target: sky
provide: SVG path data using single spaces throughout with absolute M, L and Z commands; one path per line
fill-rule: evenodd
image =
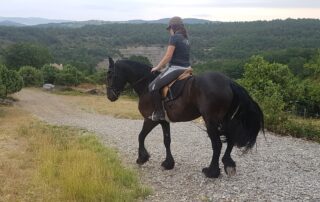
M 320 0 L 0 0 L 0 17 L 39 17 L 53 19 L 78 20 L 78 21 L 87 20 L 96 20 L 117 21 L 141 19 L 146 20 L 155 20 L 163 18 L 168 18 L 174 16 L 179 16 L 183 18 L 198 18 L 216 21 L 242 21 L 265 20 L 295 18 L 315 18 L 320 19 Z

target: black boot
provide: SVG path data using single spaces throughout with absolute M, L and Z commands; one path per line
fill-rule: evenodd
M 162 97 L 159 90 L 156 90 L 151 92 L 152 98 L 155 105 L 155 110 L 149 118 L 154 121 L 166 120 L 165 119 L 165 115 L 162 103 Z

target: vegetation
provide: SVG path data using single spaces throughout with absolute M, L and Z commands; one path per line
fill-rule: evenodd
M 83 110 L 88 112 L 92 112 L 102 114 L 109 115 L 113 116 L 117 118 L 136 119 L 141 119 L 142 117 L 138 110 L 137 101 L 127 96 L 121 96 L 117 102 L 111 102 L 104 96 L 98 96 L 86 95 L 80 94 L 76 92 L 72 92 L 72 95 L 81 95 L 81 97 L 79 96 L 68 96 L 65 100 L 70 103 L 77 106 Z
M 239 81 L 250 93 L 261 106 L 265 115 L 266 126 L 270 130 L 284 134 L 288 134 L 300 137 L 304 137 L 319 141 L 320 139 L 320 129 L 312 124 L 305 124 L 300 118 L 293 116 L 289 116 L 289 112 L 294 113 L 301 107 L 301 103 L 308 97 L 308 101 L 315 104 L 319 107 L 318 96 L 309 96 L 312 88 L 318 90 L 318 87 L 310 86 L 312 85 L 305 86 L 305 81 L 302 81 L 294 76 L 291 72 L 288 66 L 277 63 L 270 63 L 266 61 L 260 56 L 255 56 L 245 65 L 244 76 Z
M 93 134 L 86 131 L 65 127 L 50 126 L 33 119 L 30 115 L 13 107 L 8 108 L 1 107 L 1 125 L 0 138 L 5 149 L 0 148 L 2 154 L 0 157 L 0 174 L 6 176 L 0 183 L 0 198 L 6 201 L 134 201 L 141 197 L 145 197 L 150 191 L 139 183 L 136 172 L 122 166 L 117 154 L 114 150 L 104 147 Z
M 6 66 L 10 69 L 18 70 L 20 67 L 25 66 L 30 66 L 38 68 L 40 68 L 45 64 L 51 62 L 52 58 L 52 57 L 48 49 L 42 46 L 30 43 L 15 43 L 7 48 L 4 54 L 5 62 Z
M 0 97 L 7 97 L 8 94 L 11 94 L 17 92 L 21 90 L 23 85 L 23 80 L 19 74 L 16 71 L 12 70 L 8 70 L 5 66 L 0 64 Z
M 43 77 L 44 83 L 48 83 L 53 84 L 55 83 L 57 79 L 57 75 L 59 70 L 53 66 L 51 65 L 45 64 L 47 65 L 44 65 L 41 69 Z
M 96 64 L 104 59 L 108 56 L 121 56 L 119 48 L 130 46 L 143 45 L 147 46 L 154 45 L 166 45 L 168 42 L 168 34 L 165 28 L 166 24 L 105 24 L 103 25 L 90 25 L 79 28 L 40 26 L 15 28 L 13 27 L 0 27 L 1 42 L 0 47 L 0 55 L 6 55 L 7 50 L 12 44 L 21 43 L 26 43 L 39 44 L 47 48 L 52 56 L 52 61 L 61 64 L 69 64 L 75 66 L 86 74 L 90 74 L 94 73 Z M 316 48 L 320 47 L 320 40 L 317 33 L 320 31 L 320 21 L 311 19 L 301 19 L 297 20 L 289 19 L 284 20 L 245 22 L 212 23 L 187 25 L 188 30 L 192 47 L 192 60 L 196 63 L 212 62 L 232 59 L 241 60 L 245 60 L 255 54 L 261 54 L 267 51 L 279 51 L 287 49 L 303 49 Z M 38 68 L 38 66 L 33 64 L 12 65 L 19 66 L 30 65 Z M 231 66 L 235 70 L 237 66 Z
M 23 78 L 24 86 L 28 87 L 29 86 L 41 86 L 43 83 L 43 75 L 41 71 L 33 67 L 29 66 L 24 66 L 20 68 L 19 73 L 22 78 Z
M 153 66 L 152 65 L 150 61 L 147 57 L 141 56 L 139 56 L 133 55 L 129 57 L 129 61 L 130 60 L 138 62 L 145 64 L 149 66 Z
M 62 70 L 60 70 L 57 76 L 57 78 L 56 82 L 61 85 L 70 86 L 75 86 L 79 84 L 84 81 L 84 75 L 78 69 L 73 66 L 69 65 L 65 65 Z

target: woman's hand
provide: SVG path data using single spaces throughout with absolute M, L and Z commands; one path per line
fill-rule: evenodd
M 159 70 L 160 69 L 157 65 L 155 68 L 154 66 L 151 70 L 151 72 L 154 72 Z

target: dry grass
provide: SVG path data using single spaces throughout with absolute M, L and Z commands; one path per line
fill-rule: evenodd
M 305 118 L 291 115 L 290 117 L 289 115 L 289 120 L 295 121 L 296 122 L 300 124 L 306 125 L 310 125 L 318 129 L 319 131 L 320 129 L 320 119 L 310 118 Z
M 28 150 L 28 141 L 24 138 L 19 136 L 17 132 L 18 128 L 23 124 L 28 124 L 30 121 L 30 116 L 24 112 L 16 109 L 12 107 L 0 107 L 1 114 L 0 119 L 0 201 L 31 201 L 36 194 L 36 190 L 33 190 L 33 186 L 31 182 L 36 172 L 33 156 Z
M 139 198 L 147 195 L 150 191 L 140 185 L 135 171 L 123 167 L 116 152 L 103 146 L 94 135 L 82 130 L 64 127 L 59 127 L 46 125 L 34 119 L 28 114 L 13 107 L 9 108 L 0 108 L 0 118 L 1 122 L 0 141 L 0 201 L 134 201 Z
M 126 96 L 121 96 L 116 102 L 112 102 L 108 100 L 105 96 L 82 95 L 80 96 L 63 96 L 67 102 L 72 103 L 72 105 L 78 106 L 78 107 L 87 112 L 92 112 L 106 115 L 110 115 L 116 117 L 116 118 L 137 119 L 142 119 L 142 117 L 138 110 L 138 101 Z

